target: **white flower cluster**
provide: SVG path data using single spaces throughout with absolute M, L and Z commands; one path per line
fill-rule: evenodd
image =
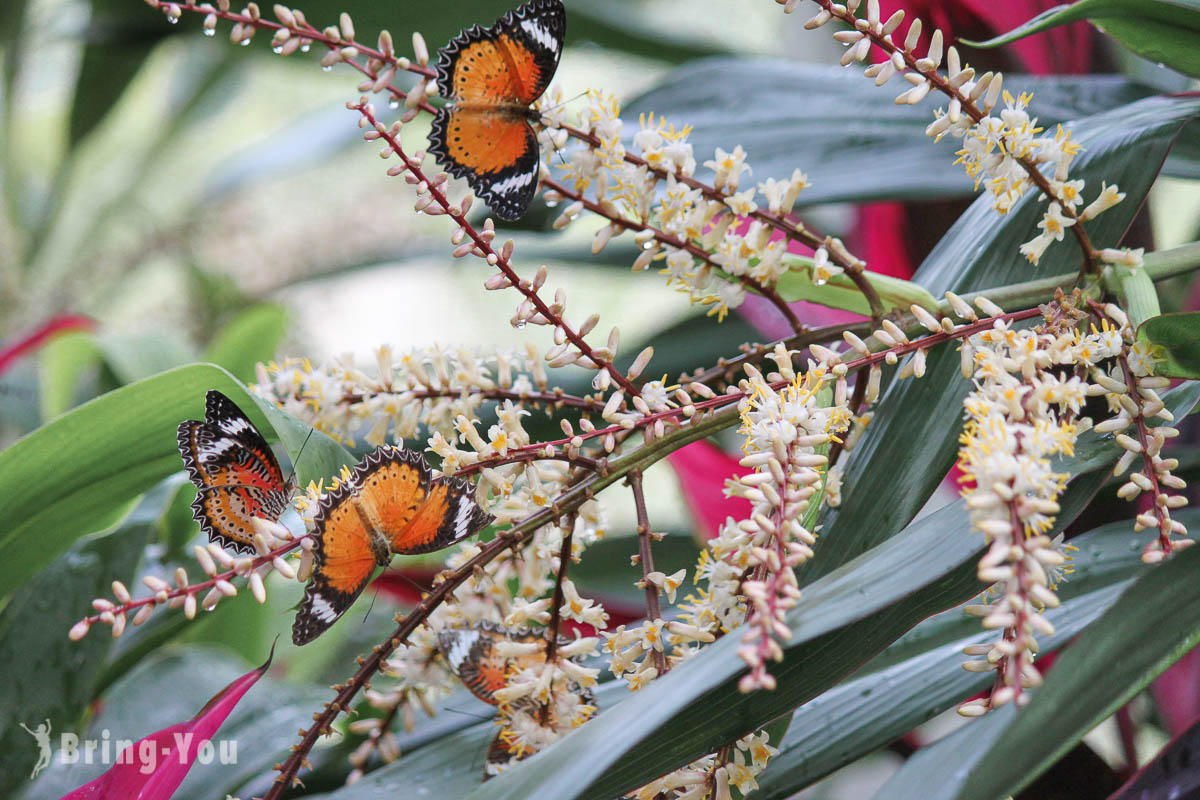
M 502 423 L 490 431 L 496 453 L 513 446 L 504 437 L 505 415 L 526 414 L 524 406 L 554 405 L 554 396 L 547 394 L 548 381 L 542 358 L 534 345 L 528 343 L 523 354 L 500 349 L 484 356 L 464 346 L 451 351 L 437 346 L 431 349 L 414 349 L 397 357 L 388 345 L 376 349 L 376 375 L 370 375 L 346 356 L 316 369 L 307 359 L 292 359 L 259 367 L 255 391 L 279 405 L 284 412 L 352 446 L 360 436 L 371 447 L 386 444 L 390 435 L 392 442 L 402 446 L 404 439 L 416 437 L 423 427 L 444 437 L 458 433 L 461 418 L 476 419 L 484 402 L 493 401 L 507 402 L 500 413 Z
M 1121 331 L 1106 323 L 1083 333 L 1077 323 L 1087 316 L 1062 298 L 1043 309 L 1044 321 L 1035 328 L 1018 330 L 1002 319 L 963 343 L 964 374 L 972 378 L 976 388 L 963 400 L 967 419 L 960 441 L 959 464 L 970 483 L 964 493 L 973 525 L 985 534 L 990 544 L 978 567 L 979 579 L 994 585 L 997 601 L 968 608 L 968 612 L 982 617 L 985 628 L 1003 630 L 1000 641 L 966 648 L 967 655 L 985 657 L 964 664 L 969 671 L 998 671 L 997 686 L 989 698 L 971 701 L 958 709 L 963 715 L 976 715 L 1009 702 L 1024 704 L 1030 697 L 1024 690 L 1042 681 L 1033 661 L 1038 649 L 1036 636 L 1053 634 L 1053 627 L 1042 614 L 1043 609 L 1058 606 L 1055 572 L 1066 558 L 1047 536 L 1059 510 L 1058 500 L 1069 474 L 1056 470 L 1051 460 L 1056 455 L 1072 456 L 1082 421 L 1078 418 L 1088 397 L 1108 393 L 1115 383 L 1098 364 L 1122 356 L 1126 344 Z
M 878 0 L 867 0 L 865 19 L 854 16 L 862 0 L 849 0 L 843 5 L 828 6 L 806 22 L 805 28 L 816 29 L 835 19 L 852 27 L 834 32 L 833 37 L 847 48 L 841 60 L 843 67 L 866 60 L 875 45 L 890 57 L 867 67 L 863 73 L 880 87 L 899 74 L 910 84 L 894 101 L 898 104 L 917 104 L 935 88 L 950 97 L 947 105 L 934 111 L 935 118 L 925 132 L 937 141 L 948 134 L 963 141 L 956 160 L 975 181 L 976 190 L 982 182 L 991 194 L 994 209 L 1003 214 L 1010 210 L 1028 189 L 1037 185 L 1035 174 L 1041 165 L 1053 165 L 1055 171 L 1047 183 L 1049 205 L 1038 226 L 1042 233 L 1022 245 L 1019 251 L 1035 265 L 1052 241 L 1062 241 L 1067 228 L 1093 218 L 1125 198 L 1116 186 L 1103 185 L 1097 197 L 1081 213 L 1076 209 L 1082 202 L 1084 180 L 1069 180 L 1069 167 L 1082 148 L 1071 140 L 1070 132 L 1058 126 L 1054 135 L 1040 135 L 1043 130 L 1026 111 L 1031 95 L 1023 93 L 1017 99 L 1003 89 L 1003 74 L 989 71 L 977 77 L 974 69 L 962 61 L 955 46 L 946 47 L 943 31 L 933 29 L 928 50 L 922 57 L 917 51 L 923 29 L 921 19 L 914 19 L 902 41 L 892 39 L 906 17 L 901 9 L 883 21 Z M 1141 251 L 1111 248 L 1100 253 L 1101 260 L 1133 269 L 1141 265 Z M 777 0 L 789 12 L 795 9 L 797 0 Z M 1002 97 L 1006 105 L 996 114 L 992 114 Z
M 632 268 L 643 271 L 659 260 L 669 283 L 721 318 L 744 300 L 747 283 L 771 288 L 785 271 L 786 240 L 772 234 L 773 228 L 761 219 L 745 220 L 759 210 L 755 194 L 761 193 L 769 215 L 784 216 L 790 213 L 800 191 L 809 184 L 799 169 L 786 181 L 771 179 L 741 190 L 742 175 L 751 172 L 741 145 L 728 152 L 718 148 L 713 158 L 703 163 L 715 173 L 711 189 L 693 179 L 697 164 L 688 136 L 690 128 L 678 129 L 653 115 L 643 115 L 630 152 L 621 141 L 623 127 L 618 103 L 610 96 L 593 91 L 579 117 L 580 128 L 599 142 L 598 146 L 575 148 L 561 166 L 565 179 L 580 195 L 589 190 L 606 214 L 615 221 L 598 231 L 592 249 L 597 253 L 614 237 L 631 228 L 642 249 Z M 584 207 L 582 199 L 568 205 L 557 223 L 561 228 L 577 217 Z
M 732 800 L 731 787 L 735 787 L 743 798 L 758 787 L 756 778 L 779 751 L 768 744 L 769 736 L 764 730 L 739 739 L 733 748 L 708 755 L 644 786 L 631 795 L 638 800 L 707 800 Z M 727 754 L 723 760 L 718 757 Z

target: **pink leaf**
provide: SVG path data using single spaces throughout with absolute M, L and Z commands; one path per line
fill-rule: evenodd
M 106 800 L 111 797 L 126 800 L 169 800 L 186 776 L 201 746 L 215 735 L 227 717 L 243 696 L 269 668 L 273 654 L 273 650 L 265 664 L 235 680 L 213 697 L 194 718 L 160 730 L 134 743 L 118 754 L 115 765 L 101 776 L 64 796 L 61 800 Z
M 706 539 L 716 536 L 727 517 L 743 519 L 750 515 L 751 504 L 743 498 L 728 498 L 724 496 L 725 480 L 733 477 L 747 474 L 751 471 L 740 465 L 738 460 L 706 441 L 701 440 L 675 451 L 667 457 L 679 480 L 682 493 Z
M 17 341 L 0 347 L 0 373 L 4 372 L 18 360 L 39 348 L 56 334 L 73 331 L 92 331 L 95 327 L 95 322 L 88 317 L 72 314 L 62 314 L 52 318 L 30 334 Z
M 1187 730 L 1200 719 L 1200 648 L 1190 651 L 1152 683 L 1152 692 L 1157 701 L 1159 711 L 1172 735 L 1178 735 Z

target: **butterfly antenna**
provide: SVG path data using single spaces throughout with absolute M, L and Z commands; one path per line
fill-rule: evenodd
M 391 574 L 404 580 L 420 594 L 424 593 L 428 591 L 428 587 L 422 586 L 398 570 L 392 570 Z
M 376 600 L 380 592 L 376 591 L 372 593 L 371 602 L 363 616 L 362 621 L 364 625 L 369 617 L 373 609 Z
M 494 715 L 486 715 L 462 709 L 457 709 L 446 705 L 442 710 L 448 712 L 462 715 L 474 718 L 483 721 L 492 719 Z
M 315 431 L 315 427 L 311 427 L 304 440 L 296 458 L 292 460 L 292 465 L 291 473 L 286 483 L 290 486 L 293 486 L 293 494 L 296 490 L 294 483 L 296 476 L 297 465 L 309 440 Z

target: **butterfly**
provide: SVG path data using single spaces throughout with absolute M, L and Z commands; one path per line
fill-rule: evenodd
M 293 626 L 293 642 L 300 646 L 316 638 L 346 611 L 369 582 L 376 565 L 386 567 L 394 554 L 417 554 L 437 551 L 474 534 L 494 520 L 474 500 L 474 487 L 463 478 L 435 478 L 421 453 L 384 445 L 366 456 L 351 472 L 350 477 L 320 499 L 314 518 L 314 570 Z
M 541 118 L 530 106 L 544 93 L 555 72 L 561 54 L 565 29 L 565 11 L 561 0 L 533 0 L 503 15 L 489 29 L 476 25 L 464 30 L 438 52 L 437 85 L 441 95 L 452 102 L 438 111 L 431 127 L 429 151 L 449 174 L 466 179 L 472 190 L 503 220 L 516 220 L 527 210 L 536 192 L 540 167 L 540 153 L 536 134 L 530 123 Z
M 239 553 L 255 554 L 251 517 L 278 520 L 287 507 L 292 488 L 292 480 L 286 480 L 272 451 L 262 435 L 242 410 L 220 391 L 212 390 L 206 393 L 205 421 L 189 420 L 180 423 L 177 429 L 177 443 L 187 474 L 199 491 L 192 505 L 193 517 L 210 540 Z
M 524 628 L 506 630 L 492 623 L 485 622 L 469 627 L 450 627 L 438 632 L 438 648 L 452 671 L 475 697 L 493 706 L 502 705 L 495 693 L 506 686 L 511 675 L 527 667 L 545 663 L 544 633 Z M 509 720 L 502 723 L 487 752 L 484 772 L 485 780 L 497 774 L 510 765 L 533 755 L 533 751 L 520 744 L 520 737 Z M 498 644 L 504 641 L 526 643 L 537 642 L 543 645 L 536 653 L 506 657 L 499 652 Z M 541 705 L 526 695 L 509 704 L 509 712 L 541 713 Z M 579 702 L 591 707 L 595 702 L 594 694 L 588 687 L 579 692 Z M 552 703 L 546 723 L 551 728 L 559 727 Z M 560 644 L 566 644 L 570 639 L 559 637 Z
M 494 693 L 504 687 L 510 674 L 520 670 L 527 664 L 544 663 L 545 651 L 521 657 L 505 657 L 499 654 L 496 646 L 500 641 L 529 642 L 544 642 L 544 636 L 527 629 L 505 630 L 492 623 L 481 623 L 471 627 L 451 627 L 438 632 L 438 647 L 451 670 L 477 698 L 491 705 L 500 705 Z

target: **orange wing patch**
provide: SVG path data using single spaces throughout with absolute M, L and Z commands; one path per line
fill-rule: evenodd
M 320 573 L 328 587 L 343 594 L 357 595 L 361 591 L 374 568 L 376 561 L 371 546 L 370 535 L 352 500 L 347 498 L 331 509 L 320 532 L 322 547 L 322 567 Z
M 525 119 L 509 111 L 458 106 L 450 110 L 446 118 L 445 146 L 448 156 L 463 169 L 481 176 L 495 175 L 514 168 L 524 159 L 537 158 L 537 143 L 536 134 Z
M 412 554 L 439 550 L 479 531 L 494 519 L 474 501 L 474 487 L 462 478 L 432 478 L 432 471 L 419 452 L 383 446 L 369 454 L 354 469 L 350 478 L 320 500 L 314 520 L 314 571 L 293 627 L 293 642 L 299 646 L 317 637 L 343 614 L 365 588 L 376 565 L 387 566 L 393 553 Z
M 542 85 L 542 70 L 532 50 L 508 34 L 501 34 L 496 39 L 475 41 L 462 48 L 453 67 L 452 94 L 461 103 L 481 102 L 493 104 L 516 103 L 527 106 L 533 103 L 542 92 L 531 93 L 532 88 Z
M 440 527 L 446 518 L 449 510 L 449 490 L 445 483 L 435 486 L 411 523 L 400 529 L 394 531 L 390 544 L 392 551 L 396 553 L 422 553 L 436 540 Z
M 357 497 L 379 529 L 386 534 L 404 530 L 414 519 L 424 506 L 431 478 L 428 468 L 421 469 L 417 464 L 396 460 L 388 460 L 369 467 L 358 481 L 359 486 Z

